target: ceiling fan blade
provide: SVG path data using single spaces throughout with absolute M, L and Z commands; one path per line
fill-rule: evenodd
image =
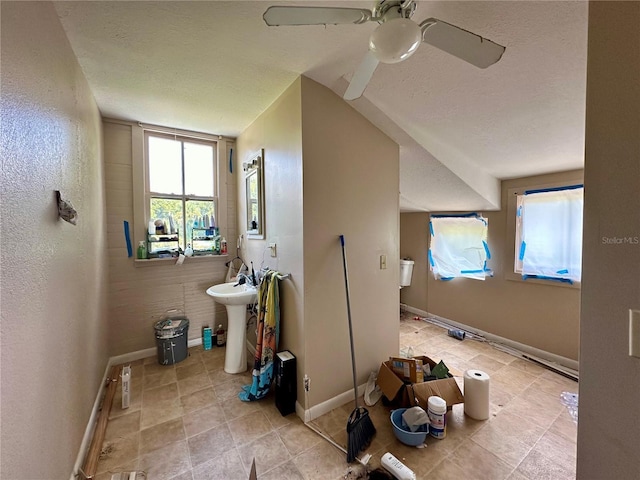
M 363 60 L 355 72 L 347 89 L 344 94 L 343 98 L 346 100 L 354 100 L 358 98 L 362 95 L 370 80 L 379 63 L 376 57 L 369 50 Z
M 368 22 L 372 17 L 372 12 L 366 9 L 331 7 L 277 6 L 272 6 L 267 9 L 263 15 L 263 19 L 268 26 L 293 25 L 321 25 L 344 24 L 358 24 Z
M 423 41 L 480 68 L 486 68 L 500 60 L 505 50 L 504 47 L 480 36 L 450 24 L 434 18 L 429 18 L 421 23 L 420 26 L 423 32 Z

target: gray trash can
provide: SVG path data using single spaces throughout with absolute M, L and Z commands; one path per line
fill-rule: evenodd
M 156 322 L 154 326 L 157 346 L 158 358 L 158 362 L 163 365 L 171 365 L 179 362 L 185 359 L 188 355 L 188 334 L 189 320 L 182 312 L 171 311 L 166 318 Z

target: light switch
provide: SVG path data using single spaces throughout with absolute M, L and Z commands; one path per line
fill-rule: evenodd
M 629 309 L 629 356 L 632 356 L 640 358 L 640 310 L 635 310 Z
M 387 268 L 386 259 L 386 255 L 382 254 L 384 255 L 380 255 L 380 269 L 383 270 Z
M 270 243 L 269 242 L 268 247 L 270 250 L 270 255 L 271 257 L 275 257 L 277 256 L 276 243 Z

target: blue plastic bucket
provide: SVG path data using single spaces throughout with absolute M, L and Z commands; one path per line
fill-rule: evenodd
M 402 415 L 408 409 L 404 408 L 403 408 L 392 411 L 390 417 L 394 433 L 397 439 L 406 445 L 415 446 L 423 444 L 429 431 L 429 427 L 427 424 L 423 425 L 415 432 L 411 432 L 408 427 L 403 427 Z

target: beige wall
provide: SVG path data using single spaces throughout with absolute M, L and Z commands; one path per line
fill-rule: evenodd
M 446 282 L 436 280 L 428 269 L 425 246 L 429 240 L 428 226 L 429 214 L 401 214 L 401 231 L 415 235 L 408 239 L 402 238 L 402 255 L 414 257 L 418 263 L 414 268 L 412 285 L 403 291 L 403 303 L 478 329 L 573 360 L 578 360 L 580 289 L 553 283 L 523 281 L 513 274 L 515 211 L 508 208 L 509 199 L 514 196 L 509 190 L 523 187 L 530 188 L 582 182 L 582 171 L 569 172 L 502 181 L 502 209 L 497 212 L 481 212 L 488 221 L 488 242 L 492 257 L 488 262 L 488 267 L 494 271 L 494 276 L 483 281 L 461 278 Z M 426 292 L 419 291 L 427 278 Z
M 583 248 L 583 275 L 580 358 L 581 362 L 578 440 L 577 479 L 640 479 L 640 459 L 638 452 L 640 429 L 638 418 L 640 411 L 640 359 L 628 356 L 628 309 L 640 310 L 640 245 L 636 243 L 613 244 L 604 242 L 602 238 L 640 238 L 640 86 L 640 2 L 591 2 L 590 6 L 587 84 L 585 188 L 585 214 Z
M 344 281 L 338 235 L 346 235 L 349 260 L 353 315 L 360 384 L 365 382 L 371 370 L 377 370 L 381 360 L 398 350 L 398 323 L 397 262 L 391 261 L 398 256 L 398 213 L 399 155 L 397 146 L 332 92 L 309 79 L 301 76 L 238 138 L 239 164 L 260 148 L 265 148 L 266 239 L 245 241 L 243 256 L 257 267 L 263 264 L 293 276 L 282 282 L 282 334 L 281 349 L 289 349 L 298 357 L 298 400 L 305 410 L 352 388 Z M 245 233 L 244 182 L 238 178 L 238 213 L 240 231 Z M 312 380 L 309 396 L 305 398 L 302 381 L 305 372 Z M 271 258 L 265 248 L 269 242 L 277 243 L 277 258 Z M 389 260 L 388 270 L 379 270 L 379 257 L 385 253 Z
M 2 396 L 0 477 L 8 479 L 30 478 L 69 479 L 107 362 L 106 285 L 104 186 L 100 116 L 92 95 L 51 4 L 26 2 L 1 2 L 2 173 L 1 328 Z M 80 213 L 77 227 L 58 219 L 54 192 L 58 188 Z
M 226 311 L 224 306 L 216 303 L 204 292 L 212 285 L 224 282 L 226 271 L 225 262 L 235 256 L 235 242 L 230 239 L 235 237 L 235 178 L 237 170 L 231 175 L 228 171 L 228 151 L 225 157 L 220 159 L 221 181 L 227 184 L 227 212 L 231 221 L 226 230 L 221 232 L 228 240 L 230 256 L 185 259 L 184 265 L 176 266 L 174 261 L 140 263 L 128 258 L 123 229 L 123 220 L 128 221 L 132 229 L 132 239 L 136 234 L 144 238 L 145 228 L 144 222 L 138 225 L 134 224 L 132 167 L 133 163 L 132 140 L 141 136 L 132 134 L 132 130 L 140 127 L 106 119 L 103 123 L 106 188 L 107 226 L 109 269 L 109 342 L 111 355 L 117 355 L 154 347 L 155 343 L 153 324 L 167 314 L 168 309 L 182 309 L 190 321 L 188 339 L 200 338 L 202 325 L 214 326 L 221 322 L 226 327 Z
M 301 81 L 299 77 L 285 92 L 237 138 L 238 152 L 233 170 L 240 172 L 237 179 L 238 231 L 245 236 L 241 257 L 249 264 L 253 260 L 255 271 L 265 265 L 284 273 L 290 273 L 292 278 L 280 281 L 281 305 L 281 329 L 280 350 L 290 350 L 297 358 L 298 377 L 305 367 L 303 303 L 305 284 L 303 258 L 302 175 Z M 246 224 L 245 184 L 242 172 L 242 162 L 264 147 L 265 223 L 265 240 L 246 240 Z M 277 257 L 272 258 L 267 248 L 268 243 L 277 243 Z M 298 401 L 303 405 L 302 381 L 298 381 Z M 255 328 L 251 328 L 248 334 L 248 340 L 255 345 Z
M 304 309 L 306 362 L 306 372 L 312 380 L 308 403 L 315 405 L 346 391 L 353 387 L 341 247 L 337 236 L 345 234 L 350 285 L 351 306 L 359 384 L 365 383 L 371 371 L 377 371 L 381 361 L 398 352 L 399 344 L 398 304 L 399 208 L 399 147 L 391 140 L 330 90 L 309 79 L 302 77 L 302 98 L 305 300 Z M 387 270 L 380 270 L 380 255 L 387 255 Z
M 428 271 L 429 267 L 428 262 L 428 224 L 429 218 L 427 213 L 402 213 L 400 216 L 400 258 L 407 258 L 414 261 L 411 283 L 409 287 L 403 287 L 400 291 L 400 303 L 425 311 L 429 311 L 427 302 L 428 294 Z

